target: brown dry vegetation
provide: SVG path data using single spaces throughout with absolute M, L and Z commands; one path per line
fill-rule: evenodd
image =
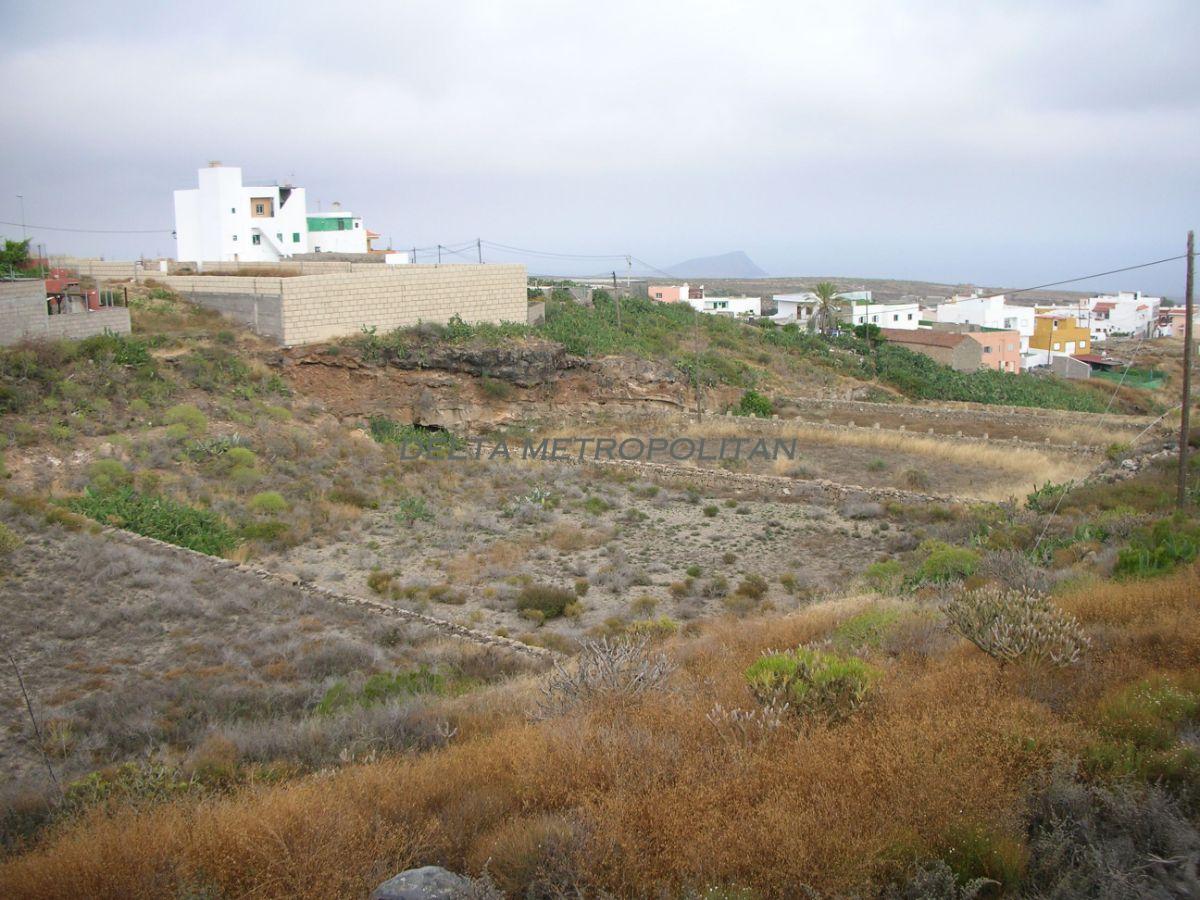
M 982 828 L 999 868 L 1023 866 L 1022 796 L 1059 755 L 1073 755 L 1094 740 L 1087 714 L 1104 690 L 1149 674 L 1184 676 L 1200 664 L 1200 613 L 1193 602 L 1200 575 L 1194 567 L 1159 580 L 1065 595 L 1062 603 L 1082 615 L 1099 646 L 1080 669 L 1036 673 L 1002 669 L 964 642 L 908 637 L 866 653 L 885 672 L 881 687 L 861 715 L 843 724 L 789 725 L 751 740 L 736 739 L 709 721 L 715 703 L 729 709 L 750 703 L 741 672 L 762 650 L 820 639 L 862 606 L 862 601 L 823 605 L 783 618 L 712 625 L 698 638 L 669 647 L 680 667 L 667 690 L 634 704 L 592 703 L 573 714 L 538 722 L 495 716 L 451 748 L 200 803 L 185 802 L 81 822 L 0 871 L 0 884 L 9 895 L 113 897 L 203 888 L 227 894 L 304 897 L 362 894 L 391 871 L 429 862 L 478 873 L 484 866 L 504 887 L 515 889 L 557 872 L 577 886 L 638 895 L 711 885 L 742 886 L 769 896 L 795 895 L 801 884 L 836 893 L 867 882 L 882 884 L 916 861 L 944 851 L 951 835 Z

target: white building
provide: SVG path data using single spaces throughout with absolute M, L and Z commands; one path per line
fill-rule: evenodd
M 308 216 L 305 189 L 291 186 L 245 186 L 240 167 L 211 163 L 198 171 L 198 188 L 174 191 L 176 256 L 180 261 L 239 261 L 262 262 L 280 260 L 299 253 L 318 252 L 366 253 L 367 235 L 360 218 L 336 208 L 329 213 Z
M 921 318 L 917 302 L 897 303 L 872 303 L 873 296 L 870 291 L 841 292 L 838 296 L 838 306 L 842 310 L 837 319 L 844 324 L 874 324 L 883 328 L 917 329 Z M 807 327 L 819 306 L 818 298 L 811 292 L 774 295 L 778 311 L 772 318 L 779 323 L 786 324 L 792 322 Z
M 749 297 L 745 296 L 729 297 L 713 297 L 703 296 L 687 298 L 686 302 L 694 308 L 702 312 L 730 316 L 752 316 L 757 317 L 761 315 L 761 297 Z
M 969 324 L 990 328 L 1016 331 L 1020 334 L 1022 351 L 1028 350 L 1029 338 L 1034 334 L 1036 309 L 1008 304 L 1004 295 L 982 296 L 977 294 L 972 296 L 954 296 L 936 307 L 936 321 L 940 323 Z
M 1138 292 L 1122 291 L 1115 295 L 1099 296 L 1083 301 L 1078 308 L 1068 307 L 1079 323 L 1090 329 L 1093 341 L 1103 341 L 1112 336 L 1155 336 L 1162 299 L 1157 297 L 1147 297 Z

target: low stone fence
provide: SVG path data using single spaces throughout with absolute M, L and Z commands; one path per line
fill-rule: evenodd
M 950 401 L 938 401 L 938 406 L 924 406 L 822 398 L 786 398 L 785 403 L 803 410 L 834 410 L 861 414 L 863 421 L 873 421 L 873 417 L 894 417 L 899 415 L 912 414 L 928 419 L 970 419 L 978 422 L 1024 420 L 1036 419 L 1081 424 L 1097 424 L 1099 419 L 1118 427 L 1142 428 L 1154 421 L 1154 417 L 1117 414 L 1105 415 L 1098 413 L 1031 407 L 1006 406 Z

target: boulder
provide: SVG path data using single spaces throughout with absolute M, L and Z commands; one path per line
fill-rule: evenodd
M 470 879 L 436 866 L 426 866 L 419 868 L 407 870 L 380 884 L 371 895 L 371 900 L 445 900 L 460 896 L 471 887 Z

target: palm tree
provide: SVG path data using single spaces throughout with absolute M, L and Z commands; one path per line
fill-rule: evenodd
M 821 282 L 816 284 L 813 290 L 817 300 L 817 305 L 809 323 L 810 328 L 827 334 L 835 328 L 842 309 L 842 304 L 840 294 L 836 285 L 831 282 Z

